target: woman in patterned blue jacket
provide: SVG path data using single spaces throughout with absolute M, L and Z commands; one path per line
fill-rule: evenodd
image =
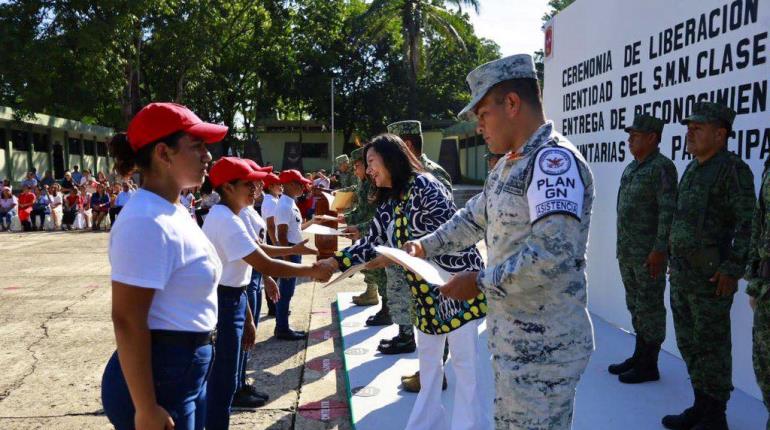
M 454 300 L 440 295 L 436 285 L 429 284 L 414 273 L 399 267 L 402 272 L 400 287 L 411 290 L 413 323 L 418 330 L 420 377 L 421 388 L 406 428 L 412 430 L 445 428 L 454 430 L 485 428 L 476 369 L 479 345 L 478 326 L 486 314 L 486 299 L 483 294 L 467 301 Z M 376 256 L 375 245 L 399 248 L 408 241 L 418 239 L 432 232 L 452 217 L 456 210 L 451 194 L 435 177 L 425 172 L 419 160 L 414 157 L 400 138 L 391 134 L 384 134 L 374 138 L 363 150 L 367 171 L 376 186 L 375 198 L 378 209 L 367 234 L 351 246 L 339 252 L 325 262 L 343 270 L 366 261 L 373 268 L 387 264 L 384 256 Z M 433 257 L 430 261 L 450 273 L 483 269 L 483 260 L 474 245 L 462 251 Z M 447 337 L 454 371 L 457 377 L 454 403 L 455 407 L 450 422 L 441 402 L 441 390 L 443 375 L 443 350 Z

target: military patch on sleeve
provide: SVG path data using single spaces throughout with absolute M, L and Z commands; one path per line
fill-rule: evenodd
M 529 205 L 530 221 L 533 224 L 543 218 L 555 214 L 565 214 L 580 220 L 583 208 L 584 186 L 576 159 L 570 151 L 559 147 L 548 147 L 539 152 L 534 167 L 531 181 L 527 190 L 527 196 Z

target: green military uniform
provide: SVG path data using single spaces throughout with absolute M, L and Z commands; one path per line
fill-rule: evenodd
M 372 184 L 368 177 L 362 181 L 356 177 L 357 183 L 351 187 L 344 189 L 347 191 L 352 191 L 356 193 L 356 202 L 354 208 L 350 211 L 344 214 L 346 224 L 350 226 L 355 226 L 362 234 L 368 230 L 370 223 L 376 212 L 376 206 L 368 199 L 372 191 Z M 374 287 L 383 299 L 383 306 L 386 306 L 387 294 L 387 279 L 384 269 L 363 270 L 365 283 L 367 284 L 367 290 Z M 363 148 L 358 148 L 351 153 L 352 162 L 363 161 Z
M 632 324 L 637 336 L 637 347 L 629 366 L 637 362 L 657 368 L 656 364 L 660 346 L 665 338 L 666 314 L 664 295 L 666 284 L 666 266 L 657 278 L 652 279 L 646 266 L 647 258 L 652 251 L 666 253 L 673 214 L 676 204 L 677 170 L 672 161 L 656 149 L 642 161 L 634 160 L 625 169 L 622 175 L 617 198 L 617 242 L 616 253 L 626 294 L 626 303 L 632 318 Z M 651 116 L 639 115 L 627 132 L 662 133 L 664 122 Z M 616 372 L 610 369 L 611 373 L 621 374 L 631 368 L 627 367 Z
M 734 298 L 715 295 L 717 284 L 709 280 L 718 272 L 736 278 L 743 276 L 750 245 L 751 223 L 755 200 L 752 172 L 746 163 L 733 153 L 724 148 L 703 163 L 693 160 L 687 167 L 679 184 L 677 204 L 670 236 L 670 262 L 671 304 L 678 346 L 687 367 L 696 398 L 692 411 L 701 411 L 701 421 L 723 414 L 732 389 L 732 372 L 730 310 Z M 695 105 L 691 116 L 682 122 L 722 123 L 729 130 L 736 112 L 719 104 L 703 102 Z M 682 415 L 664 417 L 664 423 L 671 418 L 679 419 L 688 414 L 687 410 Z
M 348 188 L 354 186 L 356 183 L 356 178 L 352 171 L 350 164 L 350 158 L 344 154 L 339 156 L 335 160 L 335 166 L 337 169 L 336 173 L 338 177 L 338 188 Z M 342 172 L 339 168 L 343 163 L 347 163 L 349 166 L 347 172 Z
M 422 137 L 421 121 L 409 120 L 392 123 L 387 126 L 388 133 L 395 134 L 402 138 L 409 135 Z M 451 193 L 452 191 L 452 183 L 451 176 L 437 163 L 429 159 L 423 151 L 419 157 L 420 162 L 422 163 L 426 171 L 436 177 Z
M 746 276 L 749 284 L 745 292 L 756 300 L 756 308 L 754 312 L 753 337 L 753 364 L 758 384 L 762 392 L 766 408 L 770 411 L 770 294 L 767 293 L 770 289 L 770 213 L 768 209 L 770 202 L 770 158 L 765 164 L 758 202 L 755 209 L 752 227 L 752 234 L 750 256 L 751 261 Z M 766 428 L 770 430 L 770 419 L 768 419 Z

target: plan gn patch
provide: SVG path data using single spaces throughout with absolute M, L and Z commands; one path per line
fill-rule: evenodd
M 547 216 L 555 214 L 564 214 L 576 218 L 579 222 L 582 214 L 584 195 L 584 185 L 580 175 L 578 163 L 571 151 L 562 147 L 548 145 L 536 155 L 532 177 L 527 193 L 530 215 L 530 222 L 533 224 Z

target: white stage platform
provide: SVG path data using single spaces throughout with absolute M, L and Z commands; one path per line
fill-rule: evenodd
M 635 337 L 593 316 L 597 348 L 578 387 L 573 428 L 577 430 L 661 430 L 660 420 L 663 415 L 679 412 L 691 404 L 692 396 L 684 363 L 673 355 L 663 352 L 660 359 L 661 381 L 630 386 L 620 383 L 605 370 L 610 363 L 622 361 L 633 347 Z M 418 369 L 417 353 L 396 355 L 383 355 L 376 351 L 380 339 L 394 337 L 397 332 L 397 326 L 379 327 L 366 327 L 365 320 L 378 311 L 379 306 L 361 307 L 352 305 L 351 299 L 356 293 L 339 293 L 337 300 L 352 423 L 356 430 L 404 429 L 416 395 L 402 390 L 400 377 L 414 372 Z M 767 414 L 763 402 L 735 389 L 728 407 L 728 417 L 731 430 L 764 430 Z M 493 388 L 491 364 L 480 368 L 486 395 L 482 402 L 489 405 L 490 423 L 491 428 Z M 447 367 L 448 389 L 442 394 L 447 412 L 451 411 L 455 382 L 449 361 Z M 482 351 L 489 358 L 486 346 L 486 324 L 479 326 L 484 340 Z

